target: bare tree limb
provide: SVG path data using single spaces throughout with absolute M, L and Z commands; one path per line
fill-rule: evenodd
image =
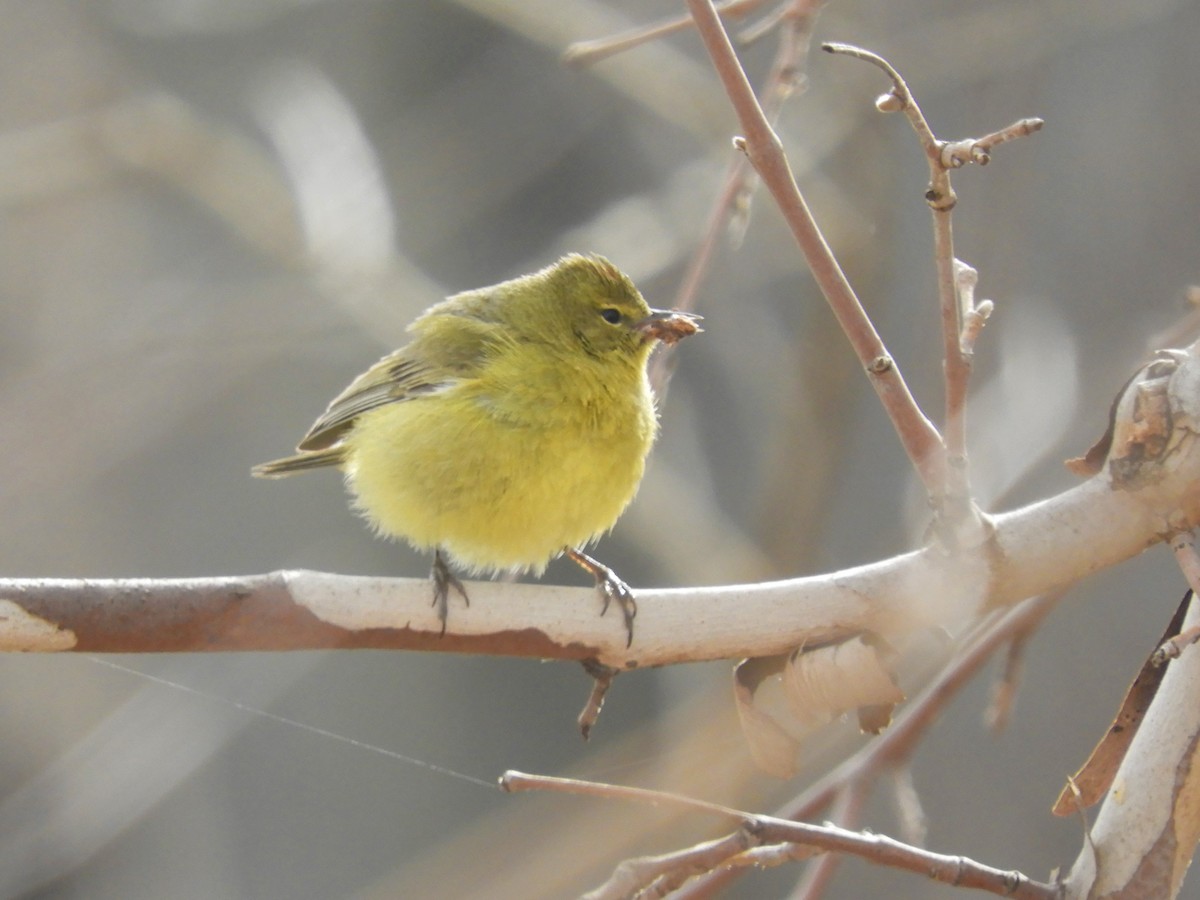
M 818 285 L 850 341 L 895 428 L 905 450 L 931 496 L 940 496 L 944 479 L 944 456 L 941 438 L 915 402 L 898 369 L 821 234 L 793 176 L 781 142 L 759 104 L 714 6 L 706 0 L 687 0 L 698 29 L 745 133 L 736 146 L 743 149 L 782 213 Z
M 913 847 L 885 836 L 861 833 L 830 824 L 814 825 L 754 814 L 657 791 L 617 786 L 578 780 L 506 772 L 500 783 L 505 790 L 544 790 L 656 804 L 665 803 L 680 804 L 705 812 L 740 819 L 749 839 L 735 832 L 723 841 L 711 842 L 674 855 L 652 858 L 648 864 L 619 869 L 605 886 L 587 895 L 594 898 L 633 897 L 642 887 L 665 874 L 665 865 L 694 865 L 697 853 L 719 855 L 717 862 L 726 861 L 730 847 L 772 843 L 791 844 L 860 856 L 877 863 L 920 873 L 940 882 L 987 891 L 1024 900 L 1051 900 L 1060 896 L 1058 886 L 1036 882 L 1018 872 L 999 870 L 960 856 L 948 856 Z
M 965 622 L 987 610 L 1060 589 L 1092 573 L 1122 561 L 1200 521 L 1200 450 L 1195 437 L 1200 421 L 1200 349 L 1195 345 L 1145 367 L 1118 402 L 1110 464 L 1099 475 L 1053 498 L 988 519 L 988 538 L 978 548 L 951 553 L 934 546 L 836 573 L 750 585 L 639 591 L 638 632 L 632 648 L 618 619 L 599 616 L 593 590 L 518 584 L 478 583 L 472 589 L 472 607 L 455 611 L 443 638 L 427 581 L 288 572 L 239 578 L 93 580 L 0 579 L 0 648 L 25 651 L 160 652 L 382 647 L 597 661 L 618 670 L 696 660 L 775 655 L 872 632 L 893 640 L 931 626 Z
M 443 638 L 426 580 L 377 578 L 294 571 L 247 577 L 153 580 L 0 579 L 0 648 L 36 652 L 183 652 L 344 648 L 384 648 L 479 653 L 576 660 L 593 658 L 619 669 L 687 661 L 769 655 L 846 638 L 865 631 L 898 636 L 939 623 L 968 619 L 985 608 L 1012 604 L 1026 596 L 1051 590 L 1129 557 L 1159 541 L 1168 496 L 1153 498 L 1112 490 L 1100 476 L 1057 497 L 995 518 L 995 530 L 984 551 L 950 556 L 928 548 L 842 572 L 767 583 L 721 587 L 639 591 L 638 631 L 631 649 L 618 620 L 599 616 L 593 590 L 522 584 L 474 583 L 471 608 L 455 610 Z M 1200 466 L 1200 453 L 1187 453 L 1192 466 Z
M 961 265 L 955 256 L 951 215 L 957 201 L 949 172 L 970 162 L 985 165 L 990 159 L 990 150 L 999 144 L 1037 132 L 1043 124 L 1040 119 L 1025 119 L 983 138 L 949 142 L 937 138 L 904 79 L 892 65 L 875 53 L 847 44 L 825 43 L 822 49 L 866 61 L 883 70 L 892 82 L 891 91 L 876 101 L 880 111 L 902 110 L 917 135 L 929 165 L 930 181 L 925 196 L 933 217 L 934 250 L 943 338 L 944 411 L 942 434 L 946 453 L 945 482 L 932 495 L 936 510 L 947 518 L 941 536 L 954 541 L 958 527 L 970 529 L 978 524 L 971 496 L 966 444 L 966 399 L 972 366 L 974 337 L 991 308 L 980 314 L 962 292 Z M 969 288 L 974 287 L 973 270 Z

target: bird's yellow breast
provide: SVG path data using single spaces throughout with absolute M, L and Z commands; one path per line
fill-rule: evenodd
M 461 566 L 472 571 L 540 570 L 566 547 L 581 547 L 610 529 L 636 492 L 656 430 L 656 416 L 642 360 L 578 360 L 564 374 L 561 358 L 538 360 L 524 351 L 510 360 L 494 359 L 477 378 L 463 379 L 438 391 L 365 412 L 346 439 L 345 470 L 359 509 L 379 532 L 404 539 L 419 549 L 443 548 Z

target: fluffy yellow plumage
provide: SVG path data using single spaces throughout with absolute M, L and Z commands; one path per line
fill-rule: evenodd
M 341 466 L 357 507 L 378 532 L 434 552 L 435 599 L 445 628 L 448 587 L 467 594 L 442 560 L 442 553 L 469 572 L 540 571 L 563 551 L 595 575 L 606 605 L 615 598 L 623 609 L 630 642 L 635 608 L 631 591 L 611 572 L 579 549 L 610 529 L 636 492 L 657 429 L 654 403 L 645 368 L 656 341 L 672 343 L 697 331 L 696 318 L 686 313 L 651 310 L 627 276 L 602 257 L 571 255 L 534 274 L 454 296 L 430 308 L 409 327 L 414 340 L 372 366 L 335 399 L 298 445 L 299 454 L 255 467 L 257 477 L 278 477 L 324 466 Z

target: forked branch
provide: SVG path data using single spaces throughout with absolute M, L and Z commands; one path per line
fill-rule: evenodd
M 949 172 L 970 163 L 988 164 L 992 149 L 1002 143 L 1034 133 L 1044 125 L 1041 119 L 1025 119 L 983 137 L 950 142 L 937 138 L 906 82 L 888 61 L 871 51 L 843 43 L 824 43 L 823 50 L 868 62 L 885 72 L 892 84 L 890 91 L 877 99 L 876 106 L 883 112 L 903 111 L 917 136 L 929 166 L 930 180 L 925 196 L 933 217 L 934 249 L 942 327 L 944 371 L 944 412 L 942 430 L 946 458 L 944 492 L 933 495 L 935 511 L 941 514 L 939 536 L 956 544 L 971 534 L 958 532 L 980 524 L 972 502 L 966 446 L 966 400 L 972 365 L 973 343 L 992 308 L 977 306 L 965 296 L 961 277 L 963 265 L 955 257 L 951 214 L 957 203 Z M 969 288 L 973 293 L 974 279 L 970 279 Z
M 1058 886 L 1033 881 L 1019 872 L 996 869 L 961 856 L 949 856 L 914 847 L 885 836 L 852 831 L 832 825 L 813 825 L 745 812 L 655 791 L 607 785 L 572 779 L 534 776 L 510 771 L 501 778 L 501 785 L 507 791 L 536 790 L 575 793 L 658 804 L 673 803 L 742 820 L 740 829 L 724 839 L 669 855 L 620 867 L 609 882 L 587 895 L 590 900 L 610 900 L 635 896 L 659 879 L 670 878 L 675 867 L 695 865 L 698 852 L 722 857 L 715 861 L 737 865 L 728 851 L 758 845 L 784 845 L 785 853 L 774 855 L 780 861 L 790 858 L 789 846 L 846 853 L 923 875 L 936 881 L 1026 900 L 1053 900 L 1059 896 Z M 760 865 L 772 857 L 756 852 L 752 863 Z
M 939 497 L 945 480 L 943 444 L 937 431 L 916 403 L 892 358 L 824 239 L 796 183 L 780 141 L 756 97 L 714 6 L 706 0 L 687 0 L 697 28 L 735 110 L 744 134 L 736 143 L 743 150 L 780 209 L 816 281 L 853 348 L 889 416 L 905 450 L 930 494 Z

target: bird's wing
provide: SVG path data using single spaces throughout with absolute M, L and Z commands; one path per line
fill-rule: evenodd
M 476 374 L 485 363 L 489 348 L 498 340 L 496 325 L 473 318 L 441 315 L 436 317 L 427 316 L 425 327 L 416 329 L 417 337 L 409 344 L 383 358 L 356 379 L 334 399 L 297 446 L 300 451 L 322 450 L 336 444 L 360 415 L 384 405 L 401 402 L 442 390 Z M 452 328 L 452 337 L 438 336 L 439 326 Z
M 436 390 L 446 384 L 449 379 L 435 372 L 428 366 L 405 356 L 406 348 L 385 357 L 356 379 L 332 401 L 298 445 L 298 449 L 304 451 L 320 450 L 331 446 L 341 439 L 357 417 L 370 410 L 389 403 L 398 402 Z

